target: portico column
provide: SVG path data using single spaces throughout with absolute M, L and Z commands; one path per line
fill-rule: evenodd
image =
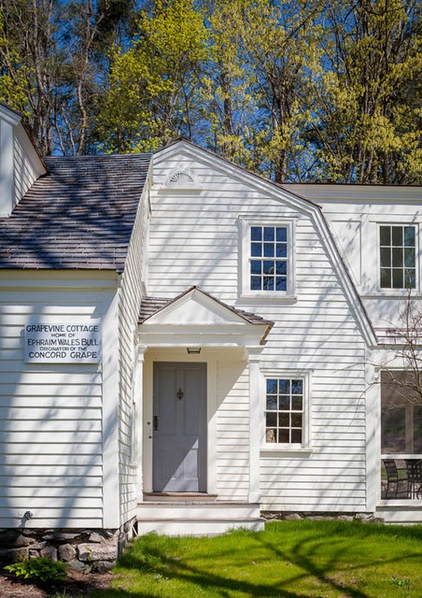
M 133 423 L 135 433 L 132 441 L 134 445 L 132 448 L 135 454 L 135 458 L 138 470 L 137 487 L 137 493 L 139 497 L 143 490 L 143 431 L 144 412 L 143 397 L 144 363 L 145 354 L 147 347 L 143 345 L 137 345 L 136 350 L 137 351 L 135 363 L 134 382 L 134 390 L 133 399 L 135 408 L 134 415 L 135 420 Z
M 262 351 L 262 347 L 248 347 L 249 357 L 249 406 L 250 410 L 249 425 L 249 442 L 250 446 L 249 461 L 249 502 L 258 504 L 261 500 L 260 475 L 260 452 L 262 439 L 263 421 L 263 406 L 261 392 L 260 355 Z
M 374 512 L 381 497 L 381 422 L 380 378 L 380 368 L 374 367 L 373 363 L 375 362 L 373 354 L 368 352 L 366 364 L 366 418 L 367 432 L 366 449 L 367 453 L 366 458 L 367 511 Z

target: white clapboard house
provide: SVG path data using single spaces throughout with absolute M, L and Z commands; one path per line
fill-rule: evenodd
M 137 532 L 218 533 L 233 527 L 262 528 L 261 512 L 321 514 L 373 514 L 391 522 L 422 522 L 422 491 L 408 479 L 406 467 L 422 458 L 422 408 L 400 383 L 407 361 L 402 357 L 404 316 L 409 301 L 420 298 L 422 290 L 422 192 L 420 187 L 291 184 L 278 186 L 183 140 L 154 154 L 40 158 L 24 131 L 19 114 L 0 105 L 0 528 L 119 530 L 132 525 Z M 384 460 L 398 469 L 399 483 L 385 471 Z

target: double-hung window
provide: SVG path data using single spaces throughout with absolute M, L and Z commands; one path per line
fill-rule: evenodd
M 416 287 L 416 227 L 413 225 L 381 225 L 379 229 L 380 251 L 380 287 L 384 289 L 411 289 Z
M 280 377 L 272 376 L 265 379 L 266 386 L 265 407 L 265 444 L 271 444 L 282 445 L 287 448 L 292 447 L 302 447 L 306 445 L 306 417 L 305 409 L 306 398 L 305 393 L 306 381 L 304 377 Z
M 294 280 L 293 269 L 293 222 L 253 222 L 243 221 L 242 238 L 243 247 L 242 254 L 242 269 L 243 273 L 242 294 L 256 296 L 279 297 L 286 297 L 291 298 L 294 294 L 293 284 Z
M 279 291 L 286 292 L 288 284 L 288 230 L 286 226 L 251 226 L 250 231 L 251 254 L 250 261 L 250 287 L 252 291 Z

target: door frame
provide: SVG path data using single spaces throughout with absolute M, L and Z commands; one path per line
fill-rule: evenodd
M 207 484 L 207 382 L 207 363 L 203 361 L 153 361 L 153 428 L 156 416 L 158 422 L 157 431 L 153 430 L 152 437 L 153 465 L 153 492 L 206 492 Z M 174 481 L 171 476 L 166 482 L 164 488 L 159 487 L 164 484 L 164 480 L 157 480 L 156 474 L 158 473 L 163 455 L 158 450 L 158 446 L 165 449 L 168 441 L 168 448 L 176 450 L 178 446 L 183 449 L 184 457 L 179 465 L 185 462 L 186 456 L 191 452 L 189 440 L 186 445 L 186 437 L 183 431 L 185 421 L 190 412 L 189 404 L 192 408 L 197 399 L 200 406 L 197 412 L 197 416 L 193 422 L 193 431 L 189 437 L 192 439 L 196 438 L 196 466 L 193 477 L 189 480 L 183 476 L 179 481 Z M 165 411 L 172 406 L 171 401 L 175 401 L 175 420 L 178 424 L 175 429 L 176 435 L 172 434 L 165 442 L 160 434 L 160 421 L 165 417 L 165 413 L 159 411 L 160 406 Z M 175 396 L 165 394 L 158 398 L 156 385 L 160 387 L 160 382 L 169 371 L 176 373 L 176 378 L 172 383 Z M 190 397 L 177 401 L 175 397 L 178 385 L 185 390 L 182 378 L 191 390 Z M 194 372 L 198 372 L 193 381 L 188 377 Z M 185 484 L 192 486 L 191 488 L 183 488 Z M 174 488 L 164 489 L 170 485 Z
M 206 492 L 210 494 L 217 494 L 216 460 L 212 458 L 215 450 L 217 437 L 216 432 L 217 397 L 217 363 L 218 355 L 221 354 L 221 349 L 203 347 L 200 355 L 188 355 L 185 348 L 149 348 L 145 347 L 139 359 L 143 362 L 142 375 L 143 398 L 140 416 L 142 420 L 138 428 L 142 430 L 140 442 L 142 447 L 141 456 L 142 462 L 139 469 L 140 480 L 138 485 L 143 492 L 151 493 L 153 488 L 153 444 L 152 433 L 153 411 L 153 365 L 154 361 L 183 362 L 196 362 L 207 363 L 207 372 L 206 441 Z

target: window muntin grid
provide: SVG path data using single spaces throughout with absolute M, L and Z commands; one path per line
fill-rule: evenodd
M 266 443 L 289 444 L 303 444 L 304 422 L 304 380 L 297 378 L 266 378 L 266 409 L 265 413 L 266 417 Z
M 286 293 L 288 289 L 288 226 L 267 226 L 250 226 L 250 287 L 251 291 L 269 291 L 282 292 Z
M 407 225 L 380 225 L 380 288 L 386 288 L 397 289 L 416 288 L 416 227 Z

